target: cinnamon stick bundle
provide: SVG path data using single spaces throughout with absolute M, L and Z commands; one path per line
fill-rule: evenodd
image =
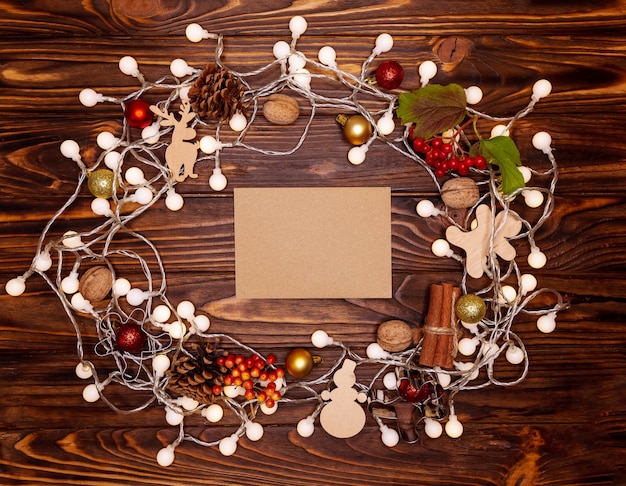
M 454 312 L 454 306 L 461 293 L 460 289 L 448 283 L 440 284 L 431 284 L 428 310 L 425 321 L 424 334 L 419 362 L 422 366 L 446 368 L 451 368 L 453 364 L 454 341 L 456 329 L 453 323 L 456 319 Z

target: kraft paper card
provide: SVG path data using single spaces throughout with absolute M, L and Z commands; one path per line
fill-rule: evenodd
M 241 298 L 298 298 L 390 298 L 392 293 L 391 248 L 391 188 L 350 187 L 346 188 L 234 188 L 236 280 L 236 297 Z

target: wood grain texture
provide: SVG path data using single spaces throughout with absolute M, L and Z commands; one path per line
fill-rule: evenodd
M 242 439 L 234 457 L 187 442 L 176 450 L 176 463 L 166 469 L 156 466 L 155 453 L 173 440 L 178 430 L 166 425 L 163 409 L 155 405 L 137 414 L 115 414 L 102 402 L 87 404 L 80 394 L 85 383 L 75 377 L 76 337 L 57 298 L 40 278 L 29 278 L 26 293 L 17 299 L 0 292 L 0 484 L 151 485 L 248 484 L 323 485 L 626 485 L 626 165 L 623 129 L 626 123 L 626 2 L 491 0 L 477 3 L 452 0 L 263 2 L 164 0 L 152 1 L 98 0 L 62 2 L 43 0 L 34 2 L 0 1 L 0 177 L 0 282 L 4 282 L 29 268 L 43 226 L 74 190 L 79 173 L 75 165 L 59 154 L 59 143 L 68 138 L 76 139 L 88 164 L 98 156 L 95 140 L 101 130 L 119 131 L 121 114 L 116 105 L 101 104 L 89 110 L 78 103 L 78 91 L 89 86 L 109 96 L 124 96 L 136 87 L 133 79 L 120 73 L 117 63 L 123 55 L 133 55 L 147 78 L 154 79 L 167 72 L 170 61 L 178 56 L 199 67 L 211 58 L 213 49 L 187 42 L 183 30 L 191 21 L 226 35 L 225 63 L 234 69 L 247 72 L 270 61 L 273 42 L 289 39 L 288 22 L 293 15 L 304 15 L 310 26 L 298 47 L 312 54 L 328 43 L 337 49 L 339 67 L 355 74 L 381 31 L 394 35 L 393 57 L 407 67 L 406 86 L 418 84 L 417 63 L 430 58 L 444 67 L 434 81 L 481 85 L 486 95 L 480 108 L 489 113 L 510 115 L 525 106 L 533 82 L 542 76 L 551 80 L 555 91 L 515 128 L 524 163 L 539 167 L 544 160 L 529 142 L 536 130 L 551 132 L 560 171 L 554 214 L 537 235 L 537 243 L 548 256 L 548 266 L 535 273 L 541 286 L 558 289 L 573 307 L 559 315 L 555 333 L 540 335 L 531 316 L 521 316 L 515 327 L 527 347 L 531 362 L 528 376 L 519 386 L 462 393 L 454 403 L 466 430 L 460 439 L 421 437 L 417 444 L 386 448 L 371 417 L 362 432 L 349 439 L 333 439 L 318 426 L 312 438 L 301 438 L 294 425 L 311 410 L 286 404 L 278 414 L 262 417 L 266 433 L 259 443 Z M 321 112 L 301 150 L 293 157 L 272 157 L 234 149 L 221 160 L 230 182 L 224 193 L 214 194 L 206 184 L 212 167 L 205 163 L 195 165 L 200 177 L 177 186 L 186 199 L 182 213 L 168 212 L 162 201 L 131 224 L 156 244 L 164 259 L 170 300 L 190 299 L 210 316 L 214 332 L 223 332 L 283 359 L 292 347 L 305 345 L 312 331 L 321 327 L 362 355 L 380 323 L 392 319 L 422 323 L 430 283 L 459 280 L 460 265 L 431 255 L 430 242 L 442 235 L 441 220 L 423 220 L 414 213 L 417 200 L 438 195 L 422 168 L 375 143 L 362 167 L 351 166 L 345 159 L 346 146 L 329 110 Z M 392 186 L 393 300 L 235 300 L 232 188 L 287 186 Z M 86 190 L 52 229 L 53 234 L 94 225 Z M 283 128 L 259 123 L 248 142 L 281 150 L 298 141 Z M 204 439 L 213 440 L 233 431 L 237 424 L 230 418 L 210 428 L 198 420 L 189 426 Z M 128 410 L 148 400 L 151 395 L 111 389 L 115 403 Z M 88 320 L 78 319 L 87 349 L 91 354 L 98 336 Z M 139 283 L 143 275 L 135 263 L 121 259 L 115 265 Z M 120 235 L 117 245 L 149 256 L 147 249 Z M 502 378 L 515 377 L 516 367 L 501 365 Z M 325 348 L 318 353 L 331 363 L 335 351 Z M 522 259 L 529 249 L 521 243 L 515 248 Z M 528 218 L 539 215 L 518 205 Z M 106 359 L 93 357 L 106 370 Z

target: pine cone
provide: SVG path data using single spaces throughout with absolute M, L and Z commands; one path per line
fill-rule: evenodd
M 208 342 L 204 347 L 195 344 L 192 351 L 193 356 L 183 354 L 177 358 L 168 372 L 169 380 L 167 389 L 175 395 L 185 396 L 194 399 L 203 404 L 210 404 L 214 402 L 213 385 L 223 385 L 223 377 L 228 370 L 214 362 L 222 353 L 214 350 Z
M 245 89 L 243 83 L 226 68 L 209 62 L 189 91 L 188 96 L 193 110 L 202 118 L 211 118 L 223 121 L 230 119 L 238 111 L 243 111 L 243 103 L 242 99 Z

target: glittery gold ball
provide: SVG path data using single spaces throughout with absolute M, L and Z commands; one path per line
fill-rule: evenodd
M 344 115 L 338 115 L 337 120 L 343 127 L 343 134 L 345 139 L 351 144 L 356 146 L 361 145 L 369 139 L 372 133 L 372 127 L 369 121 L 363 115 L 355 115 L 348 117 Z
M 467 294 L 460 297 L 456 303 L 455 308 L 456 315 L 461 321 L 472 324 L 480 321 L 486 315 L 486 305 L 483 299 L 474 294 Z
M 114 173 L 108 169 L 98 169 L 88 173 L 88 189 L 94 197 L 107 199 L 112 197 L 114 190 Z
M 309 374 L 313 368 L 314 364 L 314 360 L 313 357 L 309 351 L 303 348 L 293 348 L 286 357 L 286 369 L 289 374 L 295 378 L 302 378 Z

